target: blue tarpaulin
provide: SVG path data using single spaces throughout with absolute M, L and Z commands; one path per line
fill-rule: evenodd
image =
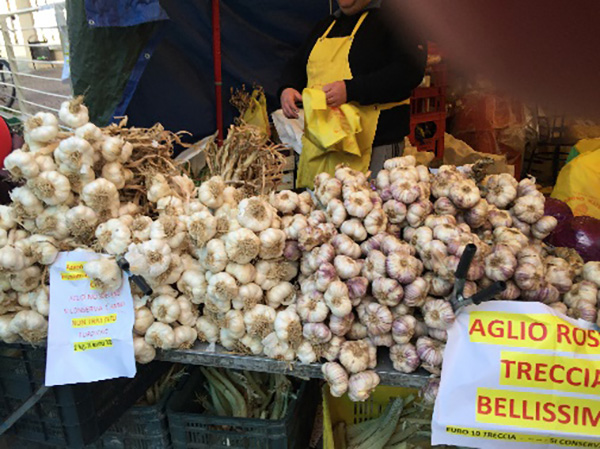
M 172 131 L 186 130 L 192 133 L 191 141 L 215 132 L 216 127 L 212 43 L 211 1 L 206 0 L 88 0 L 71 0 L 68 15 L 70 39 L 72 50 L 72 78 L 75 94 L 84 94 L 90 103 L 91 118 L 102 126 L 113 116 L 127 115 L 132 126 L 150 126 L 159 122 Z M 270 109 L 279 108 L 279 101 L 276 97 L 284 64 L 301 45 L 316 23 L 330 12 L 329 0 L 303 0 L 299 2 L 276 0 L 220 0 L 224 113 L 226 127 L 232 120 L 236 111 L 229 105 L 230 89 L 245 85 L 248 91 L 256 84 L 264 87 Z

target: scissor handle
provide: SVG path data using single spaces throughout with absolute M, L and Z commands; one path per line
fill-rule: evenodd
M 455 277 L 458 279 L 462 279 L 466 278 L 466 276 L 477 249 L 476 245 L 469 243 L 465 248 L 460 259 L 458 266 L 455 273 Z
M 492 284 L 484 289 L 474 294 L 470 299 L 473 304 L 477 305 L 481 303 L 492 299 L 498 294 L 503 292 L 507 287 L 505 281 L 497 281 Z
M 138 275 L 131 275 L 130 270 L 130 265 L 128 261 L 123 257 L 119 259 L 118 258 L 117 263 L 121 269 L 128 273 L 130 276 L 131 281 L 133 281 L 142 292 L 144 296 L 148 296 L 152 294 L 153 290 L 143 277 Z

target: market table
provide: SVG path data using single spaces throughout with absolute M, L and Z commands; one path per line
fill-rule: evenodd
M 310 364 L 274 360 L 264 356 L 244 355 L 230 352 L 217 344 L 214 351 L 209 350 L 209 343 L 196 342 L 193 348 L 164 351 L 157 352 L 157 360 L 193 365 L 210 366 L 235 369 L 274 373 L 280 373 L 301 378 L 323 378 L 321 370 L 321 364 L 316 363 Z M 420 388 L 426 385 L 430 375 L 424 370 L 420 369 L 414 373 L 408 374 L 402 373 L 393 369 L 389 356 L 386 351 L 380 351 L 378 355 L 378 364 L 375 370 L 380 377 L 381 384 L 411 388 Z

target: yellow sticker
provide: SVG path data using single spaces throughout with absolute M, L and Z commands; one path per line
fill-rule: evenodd
M 88 279 L 87 273 L 86 275 L 85 272 L 61 272 L 61 280 L 66 281 L 76 281 L 86 279 Z
M 99 349 L 108 347 L 112 347 L 112 338 L 107 338 L 105 339 L 97 340 L 93 340 L 81 342 L 74 342 L 74 352 L 80 352 L 85 351 L 93 349 Z
M 502 351 L 501 355 L 500 384 L 508 386 L 526 387 L 593 395 L 600 395 L 600 361 L 552 355 L 531 354 L 508 351 Z
M 552 351 L 594 355 L 600 354 L 600 333 L 591 329 L 584 329 L 573 325 L 567 321 L 550 314 L 526 314 L 492 311 L 478 311 L 470 313 L 469 334 L 471 342 L 523 348 L 532 348 Z
M 83 269 L 84 265 L 88 262 L 82 261 L 84 262 L 67 262 L 66 265 L 66 270 L 69 272 L 83 272 Z
M 482 423 L 511 426 L 555 432 L 562 432 L 586 435 L 600 436 L 600 401 L 596 400 L 517 391 L 478 388 L 476 402 L 476 421 Z
M 94 326 L 103 325 L 114 323 L 117 321 L 117 314 L 112 314 L 104 316 L 94 316 L 79 318 L 72 318 L 72 328 L 78 328 Z

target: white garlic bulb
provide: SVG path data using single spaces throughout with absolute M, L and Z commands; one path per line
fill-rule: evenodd
M 147 330 L 144 337 L 146 342 L 155 348 L 159 348 L 165 350 L 174 349 L 176 344 L 175 333 L 170 325 L 160 322 L 154 322 Z
M 19 335 L 23 340 L 29 343 L 35 344 L 46 338 L 48 329 L 48 322 L 44 316 L 32 310 L 24 310 L 17 313 L 10 322 L 9 327 L 10 333 Z
M 240 203 L 239 202 L 237 220 L 242 226 L 252 231 L 258 232 L 263 231 L 270 226 L 274 215 L 272 208 L 268 203 L 257 197 L 243 199 Z
M 344 369 L 340 364 L 333 362 L 328 362 L 323 364 L 321 370 L 325 379 L 329 385 L 331 395 L 335 397 L 340 397 L 344 395 L 348 389 L 348 375 Z
M 141 364 L 146 364 L 151 362 L 156 356 L 156 352 L 153 346 L 152 346 L 142 337 L 134 335 L 133 340 L 134 353 L 136 361 Z
M 223 180 L 220 176 L 214 176 L 207 181 L 203 182 L 198 189 L 198 199 L 207 207 L 214 209 L 218 208 L 223 204 L 224 198 L 225 184 Z
M 249 229 L 242 228 L 235 231 L 228 233 L 226 237 L 225 247 L 228 259 L 239 264 L 246 264 L 250 262 L 258 256 L 260 249 L 260 238 Z
M 377 373 L 373 371 L 363 371 L 350 376 L 348 384 L 348 396 L 351 401 L 356 402 L 360 402 L 368 399 L 379 383 L 380 379 Z
M 118 290 L 121 286 L 123 281 L 121 268 L 119 267 L 114 259 L 104 258 L 88 262 L 83 266 L 84 271 L 91 280 L 92 287 L 103 292 L 112 292 Z
M 355 341 L 347 341 L 343 343 L 340 351 L 339 360 L 341 364 L 349 373 L 358 373 L 366 370 L 369 363 L 369 344 L 364 340 L 359 340 Z

